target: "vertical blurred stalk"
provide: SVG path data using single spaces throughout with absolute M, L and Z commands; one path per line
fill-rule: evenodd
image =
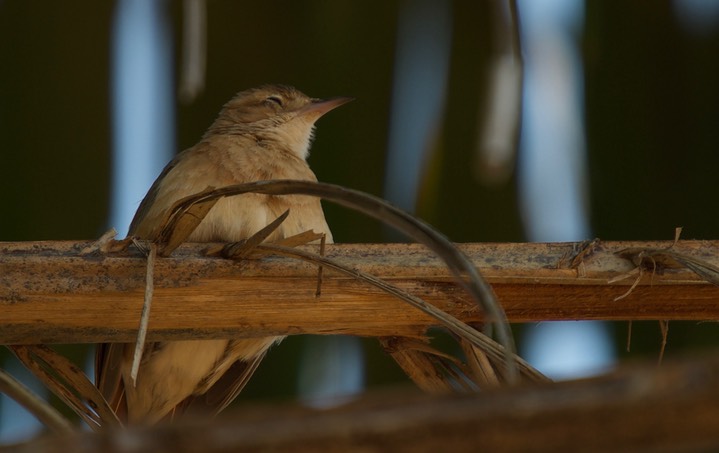
M 112 69 L 111 73 L 113 160 L 113 181 L 110 223 L 122 234 L 129 225 L 134 212 L 148 189 L 174 151 L 174 119 L 172 51 L 172 37 L 165 0 L 119 0 L 116 6 L 112 34 Z
M 695 0 L 673 0 L 672 4 L 676 14 L 678 21 L 686 31 L 698 36 L 709 35 L 714 32 L 719 28 L 719 1 Z
M 415 210 L 422 173 L 431 149 L 439 136 L 444 110 L 450 58 L 452 30 L 452 15 L 451 2 L 429 0 L 405 1 L 401 2 L 398 25 L 391 110 L 384 193 L 385 198 L 401 208 L 411 212 Z
M 451 3 L 429 0 L 405 1 L 401 3 L 399 15 L 391 119 L 385 181 L 385 197 L 405 210 L 414 211 L 424 162 L 438 135 L 443 112 L 451 43 Z M 352 394 L 360 392 L 364 386 L 364 369 L 361 346 L 358 338 L 338 336 L 334 337 L 308 338 L 304 348 L 299 380 L 299 396 L 308 404 L 321 407 L 343 402 Z
M 574 31 L 582 25 L 583 9 L 581 0 L 527 0 L 519 2 L 522 44 L 524 52 L 524 95 L 520 150 L 521 157 L 518 166 L 520 205 L 528 238 L 532 241 L 573 241 L 587 239 L 590 234 L 587 216 L 586 152 L 584 137 L 584 117 L 582 68 Z
M 317 408 L 328 408 L 348 402 L 364 389 L 364 366 L 363 353 L 360 340 L 355 337 L 335 335 L 331 336 L 308 336 L 304 338 L 301 356 L 298 380 L 298 391 L 299 397 L 306 405 Z
M 577 241 L 589 238 L 591 233 L 587 216 L 587 186 L 586 151 L 584 135 L 583 75 L 576 34 L 583 21 L 583 2 L 579 0 L 519 0 L 522 47 L 524 51 L 524 97 L 518 175 L 520 206 L 528 239 L 532 241 Z M 545 323 L 527 330 L 522 352 L 528 361 L 553 378 L 574 378 L 603 371 L 615 361 L 605 323 Z
M 183 7 L 182 59 L 178 94 L 182 102 L 188 103 L 195 99 L 204 89 L 206 62 L 206 33 L 207 25 L 206 10 L 207 6 L 205 0 L 183 0 Z
M 489 74 L 486 113 L 478 117 L 482 122 L 477 129 L 479 134 L 478 146 L 474 167 L 476 177 L 485 185 L 503 185 L 507 183 L 514 168 L 519 122 L 521 116 L 523 63 L 520 42 L 518 16 L 516 0 L 494 0 L 492 4 L 493 15 L 492 26 L 492 58 L 489 64 Z

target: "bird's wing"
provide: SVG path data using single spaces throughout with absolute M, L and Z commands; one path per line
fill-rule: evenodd
M 121 421 L 125 422 L 127 411 L 124 387 L 122 376 L 122 363 L 125 344 L 117 343 L 106 343 L 97 345 L 95 367 L 96 385 L 100 392 Z
M 239 394 L 247 384 L 265 355 L 266 350 L 259 355 L 249 360 L 242 360 L 234 362 L 229 368 L 206 393 L 199 395 L 193 395 L 185 399 L 178 407 L 179 412 L 188 413 L 211 414 L 214 416 L 218 414 L 228 406 Z
M 158 176 L 140 204 L 131 222 L 129 229 L 129 234 L 131 235 L 138 234 L 138 228 L 147 216 L 154 204 L 156 200 L 162 184 L 166 177 L 176 166 L 184 156 L 182 152 L 169 162 L 164 168 L 160 175 Z M 152 238 L 142 238 L 145 239 L 154 239 Z

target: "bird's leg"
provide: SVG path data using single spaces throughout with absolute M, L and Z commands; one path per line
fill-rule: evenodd
M 321 293 L 321 287 L 323 275 L 323 266 L 319 264 L 318 268 L 317 281 L 317 285 L 315 295 L 316 298 L 320 297 Z M 322 234 L 320 241 L 320 256 L 324 256 L 325 254 L 326 234 Z

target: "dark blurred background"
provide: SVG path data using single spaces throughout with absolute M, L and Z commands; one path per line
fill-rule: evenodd
M 206 2 L 152 1 L 164 41 L 170 76 L 157 88 L 171 93 L 165 120 L 175 126 L 159 152 L 174 153 L 195 143 L 226 101 L 237 91 L 269 82 L 292 84 L 313 97 L 352 96 L 357 100 L 320 119 L 310 162 L 319 179 L 383 196 L 416 213 L 457 242 L 606 239 L 611 240 L 672 240 L 675 226 L 684 226 L 683 238 L 716 239 L 718 229 L 716 172 L 719 165 L 719 2 L 712 0 L 604 1 L 552 0 L 541 12 L 530 0 L 518 2 L 526 64 L 545 82 L 532 86 L 525 71 L 525 88 L 539 88 L 535 95 L 525 94 L 525 113 L 521 115 L 511 95 L 512 81 L 522 82 L 511 54 L 511 15 L 504 2 L 477 1 L 319 2 L 245 2 L 210 0 Z M 113 151 L 118 149 L 116 104 L 118 13 L 132 2 L 0 0 L 0 242 L 95 238 L 114 225 L 123 235 L 128 225 L 113 223 L 114 192 Z M 297 394 L 296 371 L 312 340 L 292 338 L 273 350 L 242 398 L 282 398 Z M 206 13 L 205 77 L 197 94 L 179 101 L 184 47 L 188 45 L 187 12 L 193 3 Z M 379 242 L 396 239 L 376 223 L 337 207 L 325 206 L 337 242 Z M 657 323 L 635 323 L 632 353 L 624 352 L 626 324 L 604 325 L 602 331 L 616 337 L 609 354 L 624 360 L 657 354 L 661 340 Z M 667 355 L 719 344 L 719 332 L 714 324 L 671 323 Z M 361 340 L 365 351 L 363 387 L 405 382 L 400 370 L 369 340 Z M 562 225 L 537 230 L 532 216 L 542 221 L 543 204 L 563 206 L 566 195 L 579 225 L 565 234 L 563 217 L 547 212 Z M 544 164 L 548 181 L 570 180 L 545 201 L 534 201 L 526 194 L 538 192 L 542 179 L 520 179 Z M 536 119 L 558 99 L 559 115 L 576 127 L 571 131 L 546 127 L 527 116 L 531 99 Z M 553 154 L 561 141 L 569 137 L 568 156 Z M 547 141 L 536 148 L 528 138 L 543 135 Z M 135 209 L 151 180 L 133 197 Z M 506 129 L 507 133 L 488 142 L 487 136 Z M 492 161 L 486 152 L 497 149 L 500 157 Z M 133 70 L 132 55 L 120 65 Z M 81 356 L 86 349 L 69 348 L 67 352 Z M 518 125 L 528 131 L 519 142 Z M 132 90 L 119 96 L 131 102 Z M 520 347 L 528 334 L 519 332 Z M 488 128 L 498 117 L 503 123 Z

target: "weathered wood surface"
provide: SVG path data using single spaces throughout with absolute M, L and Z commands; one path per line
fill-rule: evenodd
M 207 244 L 186 244 L 169 258 L 157 259 L 153 305 L 148 340 L 250 336 L 274 334 L 349 334 L 374 336 L 418 334 L 436 322 L 418 310 L 363 283 L 326 269 L 320 298 L 315 297 L 317 266 L 291 258 L 281 257 L 236 261 L 204 256 Z M 660 261 L 656 272 L 646 270 L 638 286 L 625 298 L 617 300 L 635 281 L 637 273 L 615 283 L 609 282 L 632 271 L 637 266 L 614 253 L 629 247 L 670 247 L 668 242 L 601 242 L 575 260 L 582 246 L 578 243 L 464 244 L 460 246 L 492 285 L 511 322 L 594 319 L 617 320 L 663 319 L 682 320 L 719 320 L 719 289 L 687 269 L 668 267 Z M 0 243 L 0 343 L 78 343 L 108 341 L 135 341 L 144 292 L 145 260 L 138 252 L 107 255 L 92 250 L 91 242 L 56 242 Z M 465 321 L 479 321 L 482 315 L 440 261 L 422 246 L 409 244 L 328 244 L 326 257 L 387 280 Z M 719 241 L 680 241 L 671 250 L 719 266 Z

